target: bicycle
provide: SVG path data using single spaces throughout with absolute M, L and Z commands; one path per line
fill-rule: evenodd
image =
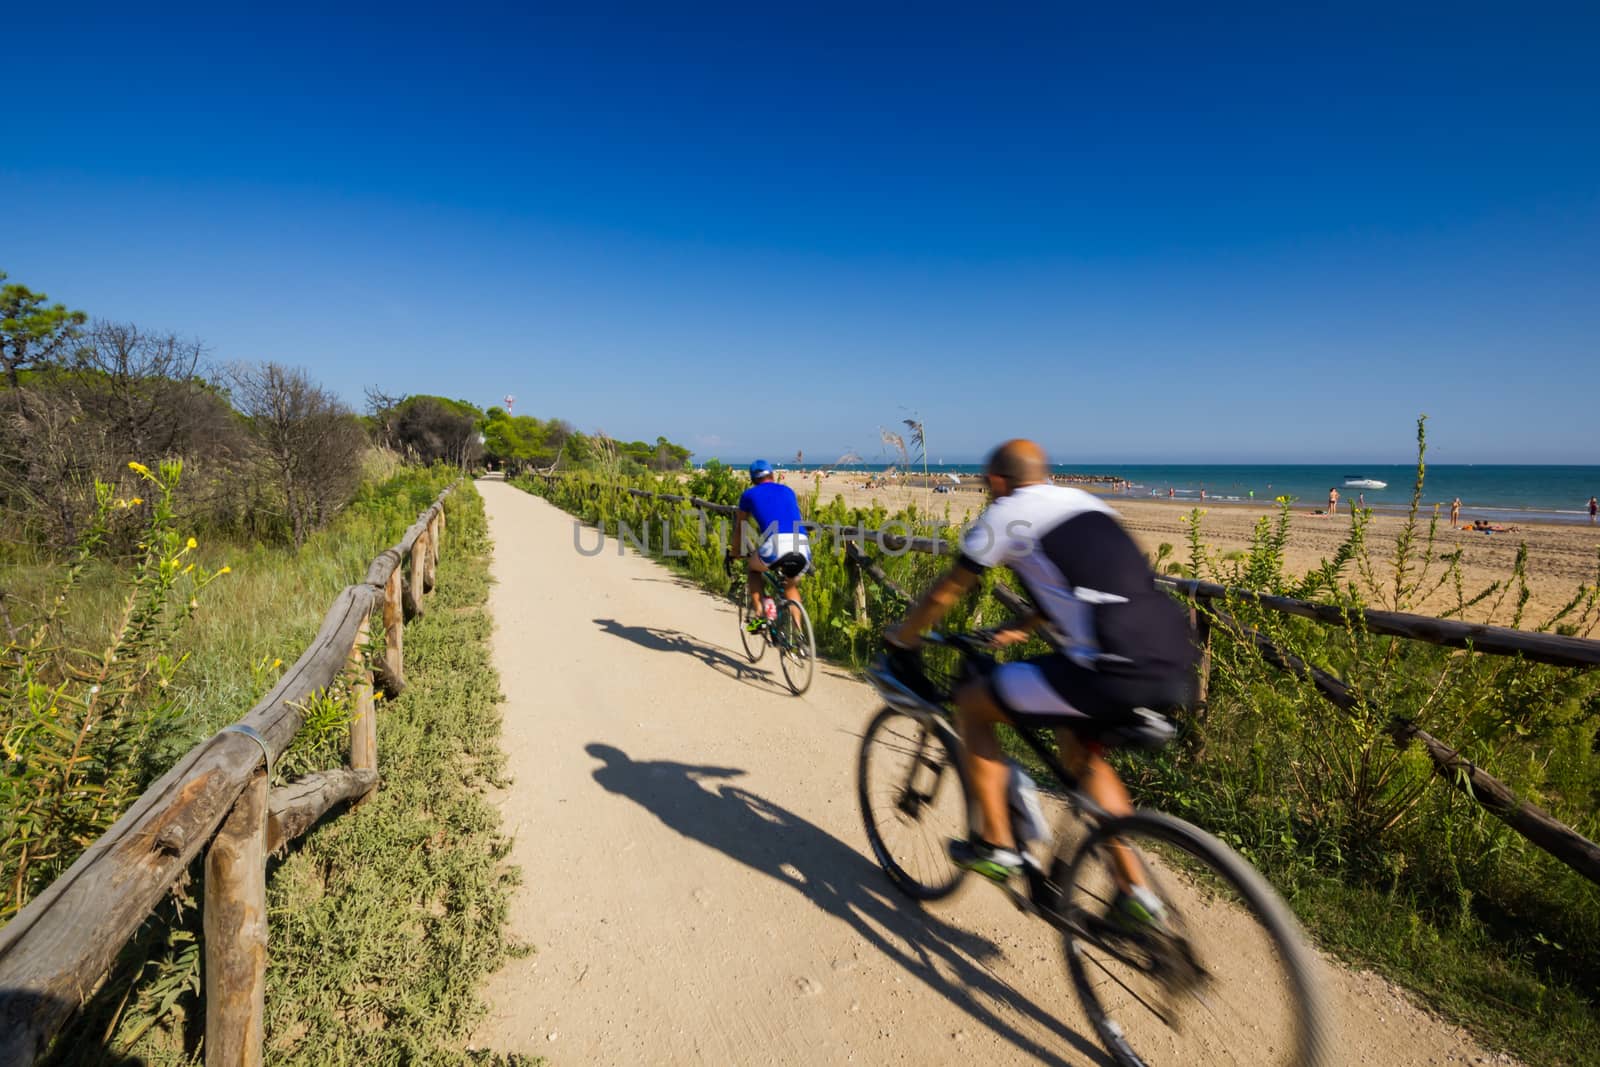
M 763 614 L 758 617 L 749 595 L 746 573 L 742 568 L 735 568 L 733 556 L 725 558 L 725 568 L 733 577 L 728 593 L 737 605 L 741 641 L 750 662 L 759 662 L 769 644 L 778 650 L 780 666 L 786 683 L 795 695 L 801 695 L 808 689 L 813 677 L 816 654 L 815 637 L 810 618 L 803 604 L 786 596 L 785 581 L 803 574 L 809 563 L 800 553 L 790 553 L 780 557 L 760 573 L 764 581 L 764 601 L 770 601 L 776 609 L 770 618 Z M 753 632 L 748 625 L 753 619 L 760 624 Z
M 1183 820 L 1150 809 L 1113 818 L 1090 799 L 1034 730 L 1015 730 L 1063 786 L 1067 818 L 1046 866 L 1028 845 L 1031 821 L 1012 790 L 1012 823 L 1026 866 L 1005 888 L 1018 908 L 1041 918 L 1062 934 L 1068 970 L 1102 1046 L 1124 1067 L 1223 1063 L 1325 1065 L 1331 1062 L 1327 1017 L 1298 925 L 1278 896 L 1246 861 L 1216 838 Z M 994 666 L 985 634 L 935 634 L 926 643 L 956 653 L 956 668 L 941 675 L 925 651 L 912 672 L 880 658 L 868 676 L 887 702 L 865 731 L 858 770 L 858 794 L 873 854 L 898 891 L 923 902 L 952 894 L 967 873 L 945 855 L 946 838 L 978 833 L 981 825 L 949 705 L 953 682 Z M 1159 923 L 1133 927 L 1110 910 L 1117 889 L 1109 850 L 1127 846 L 1166 910 Z M 1204 926 L 1188 923 L 1184 910 L 1210 910 Z M 885 834 L 898 832 L 910 840 L 890 842 Z M 1215 931 L 1222 945 L 1202 944 Z

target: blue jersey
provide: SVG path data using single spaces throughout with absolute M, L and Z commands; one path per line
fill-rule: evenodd
M 772 481 L 763 481 L 744 491 L 739 500 L 739 510 L 752 516 L 760 536 L 764 538 L 773 532 L 781 534 L 805 532 L 796 494 L 790 488 Z

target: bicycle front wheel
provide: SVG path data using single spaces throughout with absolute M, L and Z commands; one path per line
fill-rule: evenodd
M 948 896 L 966 874 L 947 857 L 947 840 L 968 836 L 969 796 L 965 775 L 953 751 L 954 741 L 946 732 L 892 707 L 886 707 L 871 721 L 863 737 L 858 770 L 858 795 L 868 840 L 876 859 L 898 890 L 915 899 L 929 901 Z
M 778 615 L 775 626 L 781 668 L 786 681 L 795 695 L 803 694 L 809 686 L 813 677 L 816 654 L 814 635 L 808 613 L 799 601 L 781 600 L 778 605 Z
M 1162 1067 L 1195 1064 L 1321 1067 L 1329 1063 L 1328 1025 L 1313 970 L 1313 959 L 1290 912 L 1264 879 L 1231 849 L 1191 824 L 1157 812 L 1144 812 L 1107 822 L 1088 836 L 1069 864 L 1058 857 L 1051 879 L 1059 891 L 1067 959 L 1076 989 L 1103 1045 L 1123 1067 Z M 1139 924 L 1114 913 L 1112 903 L 1118 892 L 1113 859 L 1118 849 L 1165 906 L 1165 914 L 1155 925 Z

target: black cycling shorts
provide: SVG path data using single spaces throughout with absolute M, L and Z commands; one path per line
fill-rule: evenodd
M 1155 675 L 1128 675 L 1088 670 L 1060 652 L 997 665 L 988 676 L 989 689 L 1008 718 L 1021 727 L 1066 728 L 1084 740 L 1109 745 L 1157 747 L 1169 740 L 1175 732 L 1166 718 L 1187 708 L 1193 701 L 1194 682 L 1190 672 Z

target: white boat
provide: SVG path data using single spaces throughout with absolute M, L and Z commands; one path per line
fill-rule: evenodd
M 1383 489 L 1387 487 L 1386 482 L 1360 475 L 1345 475 L 1344 488 L 1369 489 Z

